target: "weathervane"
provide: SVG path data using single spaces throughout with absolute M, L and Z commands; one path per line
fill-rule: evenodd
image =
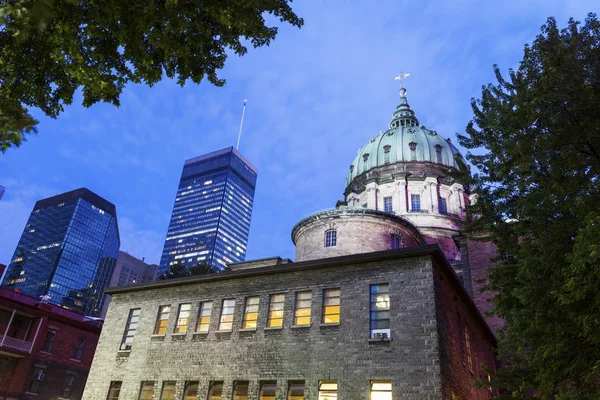
M 393 79 L 395 80 L 399 80 L 401 83 L 401 89 L 405 89 L 405 84 L 404 82 L 406 78 L 410 76 L 410 73 L 403 72 L 399 72 L 401 73 Z

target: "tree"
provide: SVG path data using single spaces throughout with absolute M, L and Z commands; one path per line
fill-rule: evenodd
M 37 107 L 48 116 L 56 118 L 66 105 L 71 104 L 76 90 L 82 88 L 83 105 L 88 107 L 100 101 L 108 102 L 118 106 L 120 95 L 127 82 L 142 83 L 152 86 L 165 76 L 176 79 L 181 86 L 189 80 L 198 84 L 206 77 L 213 85 L 222 86 L 226 81 L 217 77 L 217 71 L 223 68 L 229 51 L 240 56 L 247 52 L 247 44 L 257 47 L 268 45 L 276 36 L 278 28 L 266 26 L 264 15 L 269 14 L 296 27 L 301 27 L 304 21 L 292 11 L 288 0 L 252 0 L 246 1 L 196 0 L 7 0 L 0 3 L 0 150 L 19 145 L 27 133 L 36 132 L 37 121 L 29 114 L 27 107 Z
M 571 19 L 565 29 L 559 30 L 554 19 L 549 18 L 532 44 L 525 46 L 523 59 L 517 70 L 510 70 L 506 80 L 495 65 L 497 84 L 484 85 L 480 99 L 472 100 L 474 116 L 463 135 L 458 135 L 460 144 L 470 150 L 466 158 L 479 170 L 472 180 L 480 199 L 469 211 L 470 218 L 469 232 L 487 232 L 498 248 L 497 267 L 489 272 L 489 289 L 498 291 L 494 301 L 495 313 L 506 320 L 506 327 L 500 335 L 500 355 L 508 363 L 495 384 L 511 391 L 512 398 L 567 399 L 600 398 L 600 31 L 600 24 L 595 14 L 589 14 L 583 25 Z
M 158 278 L 159 280 L 163 280 L 186 277 L 195 276 L 208 275 L 206 274 L 221 272 L 221 270 L 214 266 L 204 263 L 200 263 L 187 269 L 182 263 L 174 263 L 169 269 L 169 270 L 162 274 Z

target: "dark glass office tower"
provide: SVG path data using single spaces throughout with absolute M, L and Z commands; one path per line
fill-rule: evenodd
M 231 263 L 244 261 L 250 225 L 257 174 L 257 170 L 233 147 L 231 147 L 185 161 L 160 263 L 159 274 L 164 272 L 175 263 L 181 263 L 188 268 L 202 262 L 222 268 Z
M 115 206 L 87 189 L 82 188 L 36 202 L 7 271 L 2 285 L 35 297 L 50 295 L 50 302 L 96 317 L 101 310 L 104 297 L 103 291 L 109 282 L 117 259 L 120 243 Z

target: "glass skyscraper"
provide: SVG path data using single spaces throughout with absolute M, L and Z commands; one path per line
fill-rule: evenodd
M 257 171 L 233 146 L 206 155 L 187 160 L 184 165 L 160 263 L 159 274 L 164 273 L 172 264 L 181 263 L 188 268 L 202 262 L 222 268 L 231 263 L 244 261 L 246 252 L 257 175 Z
M 104 297 L 103 291 L 110 281 L 119 251 L 120 242 L 115 205 L 111 203 L 85 188 L 81 188 L 36 202 L 1 285 L 35 297 L 50 295 L 50 302 L 93 316 L 99 315 Z

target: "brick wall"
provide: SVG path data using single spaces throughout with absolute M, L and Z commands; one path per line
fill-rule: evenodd
M 441 386 L 434 291 L 432 275 L 433 257 L 421 256 L 393 260 L 271 273 L 267 275 L 195 283 L 164 288 L 114 294 L 106 319 L 83 398 L 87 400 L 105 399 L 111 381 L 123 381 L 120 399 L 137 399 L 141 381 L 156 381 L 155 399 L 164 380 L 177 380 L 176 398 L 181 397 L 185 380 L 200 380 L 200 398 L 206 398 L 209 382 L 213 380 L 224 380 L 224 398 L 229 398 L 234 380 L 250 380 L 250 399 L 256 399 L 260 380 L 277 380 L 280 388 L 285 388 L 288 380 L 306 380 L 308 399 L 315 399 L 319 380 L 338 380 L 340 399 L 369 399 L 369 379 L 387 379 L 392 380 L 394 399 L 441 399 Z M 391 341 L 369 341 L 369 284 L 390 283 Z M 192 307 L 190 326 L 195 327 L 199 301 L 215 300 L 210 333 L 204 336 L 188 332 L 184 337 L 172 335 L 178 304 L 190 302 Z M 320 326 L 322 289 L 341 287 L 341 324 L 337 326 Z M 307 328 L 292 328 L 294 294 L 302 289 L 313 292 L 311 326 Z M 265 330 L 268 302 L 268 294 L 286 293 L 284 329 L 279 330 Z M 240 332 L 244 297 L 260 294 L 260 311 L 257 331 Z M 140 324 L 130 353 L 118 352 L 129 311 L 133 307 L 141 308 Z M 218 315 L 223 298 L 236 298 L 234 326 L 232 333 L 216 333 Z M 152 333 L 159 305 L 172 305 L 167 335 L 153 338 Z M 285 398 L 285 390 L 279 390 L 278 399 Z

